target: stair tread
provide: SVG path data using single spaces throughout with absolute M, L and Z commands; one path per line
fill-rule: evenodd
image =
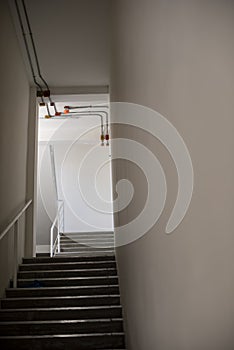
M 101 279 L 117 278 L 119 276 L 110 276 L 106 275 L 108 276 L 90 276 L 72 277 L 63 277 L 57 278 L 59 277 L 43 278 L 42 278 L 37 279 L 41 281 L 46 280 L 62 280 L 60 281 L 69 280 L 78 280 L 83 279 L 81 280 Z M 35 281 L 35 278 L 30 278 L 28 279 L 18 279 L 18 281 Z
M 119 284 L 113 284 L 107 285 L 103 284 L 103 285 L 76 286 L 59 287 L 52 287 L 30 288 L 12 288 L 6 289 L 6 298 L 15 298 L 22 297 L 22 298 L 42 296 L 48 297 L 51 296 L 72 296 L 81 295 L 108 295 L 119 294 Z
M 63 247 L 69 247 L 73 248 L 73 247 L 78 249 L 82 248 L 89 249 L 103 249 L 112 250 L 115 248 L 114 243 L 115 242 L 96 242 L 90 243 L 92 242 L 83 241 L 85 242 L 75 242 L 71 243 L 65 242 L 59 242 L 61 243 L 60 246 Z
M 30 262 L 34 264 L 41 263 L 47 263 L 54 264 L 52 263 L 71 262 L 84 262 L 93 261 L 98 262 L 102 260 L 103 261 L 108 261 L 112 260 L 116 261 L 114 253 L 110 255 L 101 255 L 93 256 L 95 255 L 89 256 L 65 256 L 45 257 L 23 258 L 23 262 L 24 264 L 28 264 Z
M 106 261 L 88 261 L 72 262 L 74 261 L 68 262 L 56 262 L 49 264 L 52 266 L 63 265 L 67 266 L 72 265 L 93 265 L 98 263 L 98 264 L 115 263 L 117 262 L 114 260 L 109 260 L 108 262 Z M 21 267 L 30 266 L 34 267 L 36 265 L 44 266 L 48 266 L 48 263 L 40 263 L 36 264 L 20 264 L 19 266 Z M 52 257 L 51 259 L 53 259 Z
M 92 319 L 78 320 L 80 319 L 74 320 L 68 320 L 70 319 L 64 320 L 54 320 L 34 321 L 26 321 L 28 320 L 22 321 L 6 321 L 1 322 L 0 320 L 0 326 L 7 325 L 18 325 L 29 324 L 27 325 L 36 324 L 63 324 L 72 323 L 70 324 L 79 323 L 92 323 L 111 322 L 109 321 L 113 322 L 117 321 L 119 322 L 124 320 L 121 318 L 102 318 L 100 319 Z
M 45 290 L 67 290 L 72 289 L 70 290 L 79 289 L 89 289 L 104 288 L 115 287 L 119 287 L 119 285 L 118 284 L 115 284 L 111 285 L 99 285 L 81 286 L 71 286 L 65 287 L 67 286 L 50 287 L 32 288 L 23 287 L 21 288 L 7 288 L 6 291 L 17 291 L 21 292 L 25 290 L 38 290 L 36 291 Z
M 71 272 L 77 272 L 90 271 L 88 272 L 97 271 L 111 271 L 115 270 L 116 272 L 116 268 L 98 268 L 94 269 L 76 269 L 64 270 L 66 269 L 47 271 L 49 270 L 42 270 L 24 271 L 19 271 L 19 273 L 29 274 L 32 273 L 50 273 L 57 272 L 55 273 L 64 272 L 62 273 Z
M 0 309 L 0 313 L 4 312 L 27 311 L 52 311 L 57 310 L 61 311 L 66 310 L 83 310 L 85 309 L 94 310 L 106 308 L 110 309 L 113 308 L 117 308 L 121 309 L 123 307 L 120 305 L 104 305 L 102 306 L 92 306 L 66 307 L 55 307 L 37 308 L 27 308 L 17 309 L 19 308 L 11 309 Z
M 18 288 L 6 288 L 6 297 L 0 300 L 1 305 L 0 314 L 0 342 L 3 347 L 11 349 L 15 348 L 24 349 L 34 348 L 51 350 L 67 348 L 74 349 L 101 349 L 108 350 L 116 348 L 120 350 L 125 350 L 123 326 L 122 307 L 120 300 L 118 278 L 114 247 L 104 246 L 104 242 L 97 242 L 97 239 L 87 238 L 99 245 L 99 247 L 77 247 L 81 242 L 69 242 L 70 237 L 62 236 L 64 242 L 61 246 L 63 252 L 52 258 L 46 256 L 33 258 L 24 258 L 18 272 Z M 105 237 L 105 245 L 110 244 Z M 83 235 L 82 244 L 86 243 Z
M 0 336 L 0 339 L 10 339 L 14 338 L 15 339 L 28 339 L 33 338 L 38 339 L 49 338 L 64 337 L 68 338 L 77 337 L 92 337 L 113 336 L 122 336 L 125 334 L 122 332 L 118 332 L 120 333 L 101 333 L 75 334 L 70 334 L 52 335 L 36 335 L 12 336 Z
M 60 278 L 56 277 L 44 278 L 34 278 L 30 279 L 28 278 L 22 279 L 18 279 L 18 286 L 19 288 L 26 287 L 34 287 L 35 282 L 36 282 L 40 283 L 42 288 L 44 287 L 59 286 L 82 286 L 80 285 L 87 286 L 100 284 L 99 285 L 113 284 L 118 283 L 118 277 L 117 275 L 113 276 L 107 275 L 106 276 L 74 277 L 68 277 Z
M 110 247 L 108 247 L 104 248 L 106 247 L 99 247 L 101 248 L 97 247 L 88 247 L 90 246 L 85 247 L 81 244 L 81 246 L 82 247 L 78 247 L 80 250 L 81 248 L 81 250 L 84 249 L 97 249 L 97 252 L 100 250 L 98 249 L 103 250 L 111 250 L 110 248 L 115 248 L 113 247 L 108 248 Z M 69 243 L 76 248 L 77 248 L 77 247 L 74 246 L 77 246 L 75 245 L 80 244 L 79 242 L 74 242 L 76 243 Z
M 23 258 L 23 261 L 34 260 L 47 260 L 52 261 L 60 258 L 56 256 L 51 257 L 47 258 L 49 257 L 45 257 L 41 256 L 43 257 L 37 257 Z M 102 260 L 100 259 L 105 257 L 106 256 L 92 256 L 92 259 L 90 260 L 95 260 L 96 257 L 100 260 Z M 112 256 L 113 261 L 114 260 L 116 260 L 115 255 L 114 253 Z M 77 256 L 78 260 L 80 260 L 82 259 L 78 259 L 80 258 L 78 257 Z M 74 258 L 70 258 L 71 261 Z
M 122 307 L 119 303 L 118 305 L 85 306 L 53 307 L 38 308 L 38 307 L 19 309 L 12 308 L 8 309 L 0 309 L 0 321 L 5 321 L 14 322 L 15 320 L 22 321 L 26 320 L 31 321 L 36 321 L 40 320 L 43 321 L 48 320 L 81 319 L 81 320 L 90 319 L 111 318 L 122 317 Z
M 61 236 L 60 241 L 64 241 L 72 243 L 75 242 L 81 242 L 86 240 L 89 241 L 95 241 L 100 242 L 104 240 L 108 241 L 112 241 L 115 242 L 115 238 L 114 237 L 109 235 L 110 236 L 99 236 L 101 237 L 93 236 L 85 236 L 79 237 L 81 236 L 67 237 L 62 237 Z
M 87 251 L 83 250 L 83 251 L 76 249 L 72 250 L 70 250 L 74 248 L 61 248 L 60 254 L 59 252 L 57 255 L 58 256 L 64 257 L 68 256 L 83 257 L 81 256 L 88 257 L 92 257 L 92 252 L 90 252 L 89 248 Z M 108 256 L 108 254 L 113 254 L 113 252 L 112 250 L 108 251 L 100 250 L 99 253 L 101 257 L 105 251 L 106 256 Z
M 108 235 L 106 234 L 114 235 L 114 230 L 110 231 L 104 230 L 106 231 L 92 231 L 88 232 L 84 231 L 74 232 L 75 231 L 69 232 L 64 232 L 61 234 L 62 236 L 73 235 Z
M 120 295 L 118 294 L 108 295 L 97 295 L 73 296 L 61 296 L 49 297 L 51 296 L 45 297 L 30 297 L 8 298 L 4 298 L 0 300 L 0 302 L 3 301 L 16 301 L 20 300 L 24 301 L 29 300 L 50 300 L 75 299 L 85 299 L 85 298 L 89 299 L 96 298 L 100 299 L 105 298 L 113 298 L 120 297 Z

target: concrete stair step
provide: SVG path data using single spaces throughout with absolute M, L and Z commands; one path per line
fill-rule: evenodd
M 62 248 L 63 252 L 58 256 L 51 258 L 45 256 L 23 259 L 23 264 L 19 265 L 18 280 L 18 288 L 7 288 L 6 297 L 0 301 L 1 306 L 0 313 L 0 348 L 6 350 L 10 349 L 25 350 L 61 350 L 67 349 L 71 350 L 100 349 L 106 350 L 114 349 L 125 350 L 123 327 L 122 310 L 120 299 L 116 262 L 113 249 L 105 248 L 97 249 L 83 246 L 79 248 L 77 243 L 70 243 L 69 238 Z
M 17 298 L 24 297 L 22 298 L 33 297 L 43 297 L 64 296 L 68 296 L 91 295 L 108 295 L 119 294 L 119 285 L 107 286 L 109 285 L 98 286 L 94 285 L 89 287 L 85 286 L 73 287 L 72 286 L 68 287 L 61 287 L 27 288 L 12 288 L 6 289 L 6 298 Z
M 74 270 L 87 269 L 112 268 L 116 268 L 116 261 L 98 261 L 100 262 L 92 261 L 87 261 L 85 262 L 77 262 L 55 263 L 47 264 L 49 263 L 33 264 L 21 264 L 19 267 L 19 271 L 35 271 L 44 270 L 42 271 L 49 270 L 69 270 L 76 269 Z
M 87 258 L 95 256 L 95 257 L 99 256 L 103 257 L 104 256 L 108 257 L 109 256 L 113 256 L 114 252 L 114 250 L 109 251 L 105 251 L 105 252 L 101 250 L 97 251 L 81 251 L 76 250 L 72 251 L 66 250 L 56 255 L 58 257 L 69 257 L 73 258 L 74 257 Z
M 45 257 L 50 257 L 50 253 L 48 252 L 46 253 L 36 253 L 36 258 Z
M 43 287 L 53 287 L 60 286 L 58 287 L 67 286 L 80 286 L 101 285 L 109 285 L 118 284 L 118 277 L 116 276 L 98 276 L 94 277 L 80 277 L 52 278 L 41 278 L 37 280 L 33 279 L 18 279 L 18 287 L 21 288 L 31 288 L 35 287 L 35 283 L 40 286 Z
M 61 237 L 67 237 L 71 238 L 76 236 L 81 237 L 86 237 L 84 236 L 91 237 L 100 237 L 105 236 L 103 237 L 109 236 L 114 237 L 114 232 L 80 232 L 76 233 L 78 232 L 75 232 L 71 233 L 65 233 L 61 234 Z
M 6 298 L 1 300 L 1 309 L 16 309 L 37 308 L 41 308 L 62 307 L 68 307 L 91 306 L 98 306 L 103 305 L 101 306 L 114 305 L 120 305 L 120 296 L 118 295 L 105 296 L 105 295 L 98 296 L 84 296 L 50 297 L 46 297 L 24 298 Z
M 0 336 L 4 336 L 43 335 L 71 334 L 94 333 L 106 333 L 123 332 L 123 321 L 120 317 L 120 319 L 110 319 L 82 320 L 74 320 L 52 321 L 28 321 L 8 322 L 4 322 L 0 323 Z
M 50 258 L 50 257 L 27 258 L 23 258 L 23 264 L 45 264 L 50 263 L 48 264 L 59 263 L 79 262 L 90 262 L 109 261 L 115 261 L 115 256 L 113 253 L 112 255 L 108 255 L 88 256 L 77 256 L 71 257 L 73 256 L 63 257 L 62 256 Z
M 105 248 L 103 249 L 108 248 L 114 249 L 114 242 L 94 242 L 96 241 L 90 242 L 86 242 L 86 241 L 84 242 L 75 242 L 71 243 L 65 242 L 61 242 L 60 247 L 63 248 L 90 248 L 94 249 L 96 248 L 98 249 Z
M 112 236 L 103 236 L 99 237 L 91 236 L 85 236 L 81 237 L 79 236 L 75 236 L 73 237 L 60 237 L 60 242 L 65 243 L 72 243 L 70 244 L 77 243 L 95 243 L 110 242 L 114 244 L 115 240 L 116 239 Z
M 74 251 L 83 252 L 87 252 L 91 253 L 96 252 L 98 253 L 103 252 L 105 253 L 106 252 L 108 253 L 113 252 L 114 247 L 94 247 L 82 245 L 79 245 L 73 244 L 71 247 L 61 246 L 61 250 L 66 251 Z
M 100 269 L 91 269 L 69 270 L 59 270 L 53 271 L 55 270 L 37 271 L 22 271 L 18 272 L 18 278 L 21 279 L 32 279 L 47 278 L 51 278 L 72 277 L 86 277 L 91 276 L 89 277 L 100 276 L 116 276 L 117 272 L 116 268 L 109 268 L 105 269 L 104 268 Z
M 39 349 L 48 350 L 60 350 L 65 349 L 74 350 L 101 349 L 105 349 L 108 347 L 112 349 L 116 349 L 124 346 L 124 333 L 99 333 L 97 334 L 87 334 L 57 335 L 35 336 L 26 336 L 4 337 L 0 337 L 0 344 L 3 349 L 9 349 L 7 350 L 16 349 L 21 350 L 32 349 L 41 350 Z
M 83 244 L 92 245 L 90 246 L 97 244 L 110 244 L 114 245 L 115 241 L 111 239 L 104 239 L 100 240 L 92 239 L 85 239 L 79 240 L 81 239 L 73 240 L 62 239 L 61 238 L 60 243 L 65 245 L 74 244 Z
M 88 240 L 92 241 L 92 240 L 96 241 L 109 240 L 114 241 L 115 237 L 112 235 L 100 235 L 102 236 L 90 235 L 81 236 L 77 235 L 78 236 L 73 235 L 75 236 L 60 236 L 60 240 L 63 241 L 68 241 L 66 242 L 73 241 L 77 241 Z
M 122 318 L 122 307 L 119 305 L 113 306 L 109 306 L 77 307 L 44 308 L 18 309 L 0 309 L 0 322 L 30 321 L 61 320 L 85 320 L 89 319 L 114 318 Z

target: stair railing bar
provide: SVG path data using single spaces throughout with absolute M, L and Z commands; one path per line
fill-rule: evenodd
M 61 237 L 61 233 L 65 232 L 64 231 L 64 202 L 62 201 L 59 202 L 61 203 L 60 206 L 59 214 L 60 222 L 60 228 L 58 236 L 58 253 L 60 253 L 61 249 L 60 251 Z
M 50 230 L 50 256 L 52 257 L 57 254 L 55 253 L 60 253 L 60 235 L 63 230 L 64 212 L 64 204 L 63 200 L 59 200 L 57 201 L 58 205 L 57 208 L 57 212 L 54 220 Z M 55 241 L 54 243 L 54 230 L 56 226 L 57 223 L 57 235 Z
M 18 261 L 18 248 L 19 224 L 19 220 L 24 213 L 25 213 L 28 208 L 32 203 L 32 200 L 29 200 L 13 219 L 10 222 L 0 235 L 0 241 L 5 237 L 7 233 L 9 233 L 10 230 L 13 226 L 14 230 L 14 246 L 13 251 L 14 253 L 13 260 L 14 258 L 13 263 L 14 268 L 13 271 L 13 287 L 16 288 L 17 286 L 17 281 Z

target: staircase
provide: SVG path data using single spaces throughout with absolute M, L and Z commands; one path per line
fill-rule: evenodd
M 23 263 L 19 267 L 17 288 L 10 288 L 6 290 L 6 297 L 1 300 L 0 319 L 0 348 L 5 350 L 9 349 L 26 350 L 50 350 L 59 349 L 63 350 L 104 349 L 125 349 L 123 328 L 122 311 L 120 300 L 115 255 L 109 253 L 100 255 L 88 254 L 79 256 L 68 255 L 66 251 L 54 258 L 42 257 L 23 259 Z
M 65 256 L 67 255 L 92 256 L 94 255 L 97 256 L 109 255 L 114 256 L 114 232 L 88 232 L 90 233 L 82 232 L 79 233 L 71 233 L 61 234 L 60 243 L 61 241 L 60 248 L 60 253 L 55 255 Z

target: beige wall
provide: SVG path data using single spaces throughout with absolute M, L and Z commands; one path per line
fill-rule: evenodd
M 112 101 L 126 101 L 148 106 L 158 111 L 172 122 L 184 139 L 190 152 L 194 168 L 195 184 L 192 202 L 186 217 L 174 233 L 168 236 L 163 232 L 175 200 L 177 183 L 175 168 L 164 147 L 144 133 L 134 130 L 114 130 L 114 134 L 139 140 L 156 153 L 165 171 L 168 182 L 167 206 L 156 226 L 146 235 L 134 243 L 118 249 L 118 262 L 120 273 L 120 281 L 126 321 L 129 350 L 230 350 L 234 348 L 234 245 L 233 224 L 234 190 L 233 183 L 234 167 L 233 156 L 234 140 L 233 136 L 234 124 L 233 114 L 234 106 L 233 92 L 234 88 L 234 2 L 226 0 L 175 0 L 171 1 L 159 0 L 116 0 L 113 11 L 114 21 L 112 88 Z M 118 162 L 114 162 L 114 169 L 117 179 L 127 172 L 137 185 L 137 191 L 143 191 L 145 184 L 142 178 L 136 182 L 135 168 L 125 162 L 125 169 L 118 168 Z M 136 213 L 143 204 L 144 196 L 137 196 L 127 213 Z M 118 216 L 120 224 L 129 219 L 125 211 Z
M 0 226 L 2 229 L 24 204 L 26 196 L 26 177 L 27 143 L 28 113 L 29 99 L 29 86 L 17 41 L 8 6 L 7 0 L 0 1 L 0 20 L 1 24 L 0 39 L 1 52 L 0 63 L 0 74 L 1 78 L 0 93 L 1 104 L 0 123 L 0 162 L 1 166 L 0 183 Z M 12 233 L 0 242 L 0 293 L 1 295 L 12 274 Z M 21 237 L 23 237 L 23 222 L 21 222 L 20 228 Z M 24 243 L 22 238 L 20 246 L 22 252 Z

